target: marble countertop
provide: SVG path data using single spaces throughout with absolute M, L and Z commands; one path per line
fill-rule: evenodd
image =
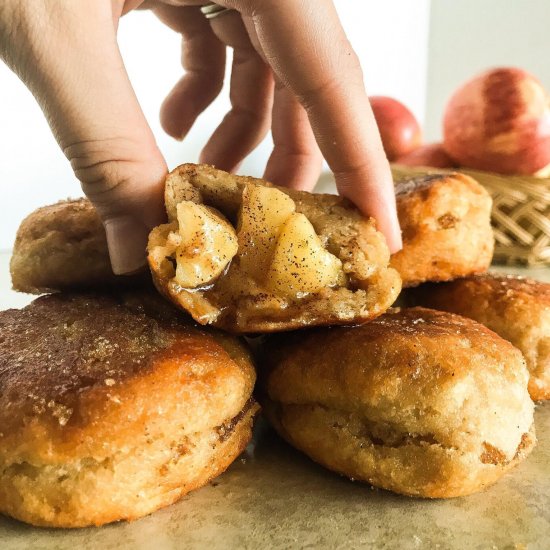
M 214 550 L 232 548 L 319 548 L 480 549 L 538 550 L 550 547 L 550 404 L 537 406 L 536 421 L 539 444 L 528 459 L 488 490 L 468 497 L 433 501 L 403 497 L 342 478 L 320 467 L 280 440 L 262 420 L 256 427 L 254 440 L 243 455 L 221 476 L 205 487 L 190 494 L 177 503 L 138 521 L 80 530 L 58 530 L 34 528 L 0 516 L 0 550 L 38 549 L 43 550 L 104 550 L 125 548 L 165 550 L 185 548 Z M 8 253 L 0 254 L 0 297 L 2 308 L 22 306 L 33 298 L 14 293 L 9 289 Z M 524 274 L 550 282 L 550 269 L 526 270 L 497 269 Z

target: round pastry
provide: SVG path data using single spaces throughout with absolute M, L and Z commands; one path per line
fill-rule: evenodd
M 533 419 L 534 407 L 527 390 L 528 373 L 521 353 L 509 343 L 478 323 L 456 315 L 420 308 L 391 311 L 364 325 L 346 328 L 319 329 L 288 337 L 271 337 L 265 349 L 265 369 L 260 370 L 260 402 L 268 418 L 280 435 L 315 461 L 340 474 L 406 495 L 437 498 L 465 495 L 483 489 L 528 455 L 535 443 Z
M 18 229 L 10 266 L 13 288 L 18 291 L 36 294 L 65 288 L 115 282 L 115 277 L 111 269 L 105 233 L 100 218 L 91 203 L 85 199 L 63 201 L 37 209 L 25 218 Z
M 125 296 L 90 294 L 60 294 L 41 297 L 23 309 L 0 312 L 0 512 L 37 526 L 78 527 L 139 518 L 173 502 L 223 472 L 250 441 L 253 418 L 258 408 L 251 396 L 256 376 L 247 350 L 234 338 L 198 329 L 175 314 L 157 296 L 136 294 Z
M 462 279 L 443 284 L 423 285 L 408 294 L 415 303 L 436 309 L 457 313 L 463 315 L 483 324 L 510 342 L 523 353 L 530 373 L 529 390 L 532 399 L 537 400 L 550 399 L 550 284 L 511 275 L 486 274 Z
M 391 257 L 391 265 L 400 273 L 404 287 L 415 286 L 424 281 L 445 281 L 486 271 L 492 262 L 494 239 L 490 221 L 492 200 L 486 190 L 471 177 L 458 173 L 426 175 L 396 183 L 397 210 L 403 237 L 403 249 Z
M 51 291 L 109 286 L 140 286 L 151 283 L 148 275 L 117 276 L 112 273 L 104 227 L 93 205 L 86 199 L 65 200 L 37 209 L 24 219 L 19 228 L 17 233 L 10 265 L 13 289 L 18 291 L 34 294 L 46 293 Z

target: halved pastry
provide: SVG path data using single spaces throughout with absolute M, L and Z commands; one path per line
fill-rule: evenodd
M 400 276 L 389 265 L 389 252 L 382 234 L 377 231 L 373 220 L 367 219 L 346 199 L 330 195 L 318 195 L 276 187 L 260 179 L 232 175 L 209 166 L 184 164 L 170 173 L 166 180 L 165 197 L 169 223 L 157 227 L 151 232 L 148 247 L 148 257 L 154 281 L 160 292 L 189 313 L 201 324 L 210 324 L 236 333 L 280 331 L 314 325 L 345 324 L 367 321 L 381 314 L 393 303 L 401 288 Z

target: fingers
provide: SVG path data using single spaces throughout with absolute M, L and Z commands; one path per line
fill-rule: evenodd
M 392 251 L 398 250 L 402 243 L 397 219 L 392 178 L 364 87 L 361 70 L 357 58 L 346 37 L 332 2 L 328 0 L 311 1 L 305 0 L 266 0 L 260 3 L 249 0 L 218 0 L 224 6 L 236 9 L 253 19 L 260 44 L 277 77 L 295 94 L 306 110 L 321 151 L 334 172 L 340 193 L 349 198 L 366 214 L 374 217 L 385 236 Z
M 294 189 L 311 191 L 315 185 L 321 171 L 323 158 L 315 139 L 306 112 L 289 90 L 278 83 L 276 87 L 273 111 L 272 131 L 274 144 L 274 149 L 269 159 L 264 176 L 268 180 L 278 185 L 289 187 Z
M 269 130 L 271 122 L 271 110 L 273 99 L 273 80 L 271 71 L 253 48 L 243 23 L 238 14 L 231 13 L 212 20 L 211 24 L 214 32 L 223 42 L 234 49 L 230 92 L 231 108 L 206 145 L 200 157 L 201 162 L 215 165 L 219 168 L 229 171 L 235 171 L 240 163 L 261 141 Z
M 124 68 L 116 42 L 111 2 L 80 3 L 77 11 L 71 3 L 63 3 L 56 0 L 44 0 L 39 3 L 32 3 L 32 13 L 20 13 L 23 23 L 16 28 L 12 43 L 20 57 L 15 66 L 21 69 L 20 74 L 39 102 L 57 139 L 69 160 L 85 192 L 98 209 L 106 229 L 113 270 L 119 274 L 135 271 L 145 264 L 146 235 L 151 228 L 164 220 L 162 184 L 166 171 L 166 166 L 140 108 Z M 18 3 L 26 9 L 30 3 Z
M 182 65 L 185 73 L 166 98 L 161 108 L 161 123 L 164 130 L 171 136 L 177 139 L 183 139 L 201 112 L 205 110 L 221 91 L 223 84 L 225 65 L 225 47 L 213 33 L 208 22 L 197 7 L 176 7 L 160 4 L 153 11 L 163 22 L 182 35 Z

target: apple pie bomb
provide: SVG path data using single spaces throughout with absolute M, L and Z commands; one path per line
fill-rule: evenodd
M 273 332 L 309 326 L 359 323 L 377 317 L 391 306 L 401 289 L 400 275 L 389 265 L 390 255 L 383 236 L 377 231 L 373 220 L 366 218 L 347 200 L 337 196 L 315 194 L 276 187 L 260 179 L 232 175 L 209 166 L 184 164 L 170 173 L 166 179 L 165 198 L 169 223 L 154 228 L 149 237 L 148 258 L 154 281 L 159 291 L 181 308 L 189 312 L 198 323 L 212 325 L 236 333 Z

